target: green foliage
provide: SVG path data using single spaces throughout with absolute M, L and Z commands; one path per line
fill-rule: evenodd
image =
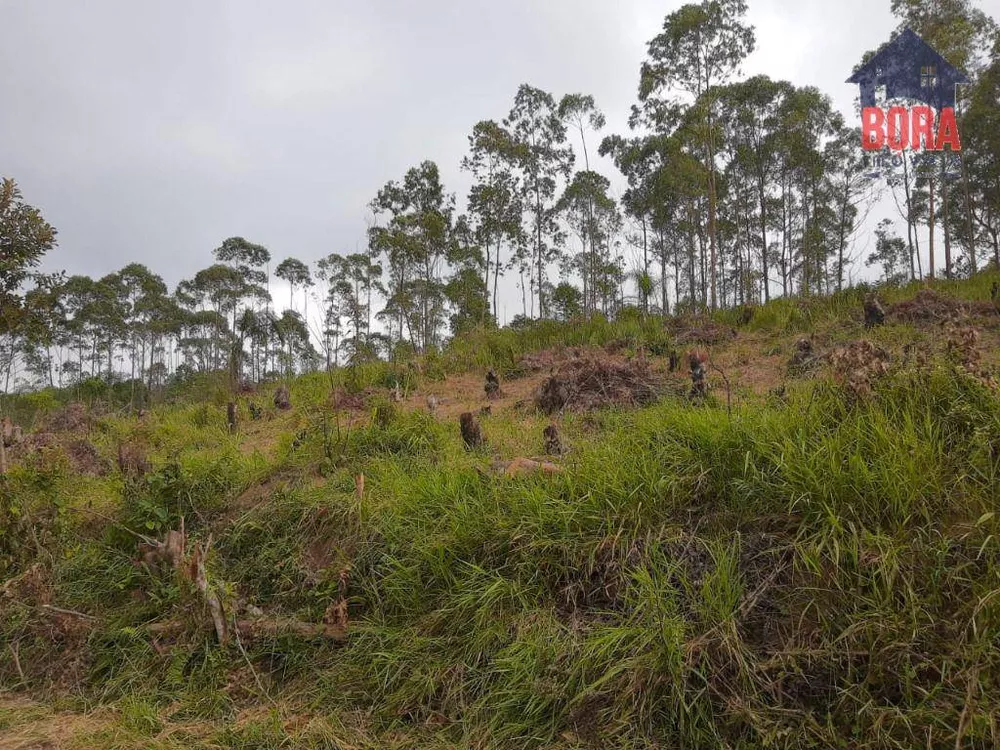
M 224 453 L 216 457 L 193 456 L 182 461 L 169 462 L 156 472 L 125 485 L 122 504 L 123 522 L 126 528 L 139 529 L 157 534 L 179 527 L 181 517 L 185 518 L 190 529 L 223 509 L 230 498 L 244 486 L 249 477 L 248 463 L 235 453 Z

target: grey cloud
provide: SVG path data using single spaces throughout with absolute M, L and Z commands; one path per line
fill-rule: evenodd
M 458 168 L 472 125 L 480 119 L 504 117 L 519 83 L 526 82 L 560 93 L 591 92 L 608 115 L 608 132 L 624 130 L 646 41 L 657 33 L 665 14 L 679 5 L 639 0 L 513 0 L 504 3 L 458 0 L 264 3 L 229 0 L 140 3 L 118 0 L 0 1 L 0 173 L 17 178 L 25 194 L 60 231 L 60 246 L 47 261 L 49 267 L 100 275 L 133 260 L 147 263 L 172 284 L 207 264 L 212 247 L 235 233 L 268 245 L 278 258 L 291 254 L 311 262 L 334 250 L 352 250 L 365 232 L 365 206 L 381 185 L 427 157 L 439 162 L 449 188 L 463 197 L 468 183 Z M 847 110 L 855 93 L 843 82 L 860 53 L 886 39 L 893 23 L 887 12 L 862 1 L 792 3 L 764 0 L 751 4 L 750 20 L 757 24 L 761 46 L 746 69 L 819 86 Z M 613 176 L 610 163 L 597 166 Z

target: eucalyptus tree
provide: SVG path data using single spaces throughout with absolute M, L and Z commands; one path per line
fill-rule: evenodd
M 18 330 L 24 321 L 21 288 L 25 281 L 32 276 L 45 254 L 56 245 L 56 231 L 42 216 L 40 211 L 25 202 L 14 179 L 4 178 L 0 181 L 0 376 L 3 380 L 5 390 L 9 387 L 14 369 L 22 336 Z
M 891 0 L 890 7 L 893 14 L 899 21 L 899 29 L 910 28 L 929 44 L 951 64 L 975 77 L 988 65 L 987 59 L 997 39 L 997 25 L 995 20 L 969 0 Z M 969 270 L 974 273 L 977 268 L 972 194 L 974 189 L 966 162 L 966 148 L 957 155 L 962 166 L 961 195 L 957 201 L 949 192 L 949 181 L 944 174 L 948 152 L 939 152 L 938 168 L 929 172 L 926 177 L 930 205 L 934 206 L 936 189 L 940 189 L 939 202 L 943 232 L 946 276 L 950 278 L 953 273 L 953 260 L 951 250 L 951 239 L 954 234 L 965 239 Z M 931 210 L 928 221 L 929 242 L 932 248 L 935 229 L 935 213 Z M 952 214 L 957 213 L 958 221 L 965 226 L 956 232 L 952 227 Z
M 782 194 L 783 251 L 781 261 L 784 289 L 786 294 L 792 291 L 796 272 L 799 280 L 799 291 L 806 294 L 822 290 L 827 281 L 826 274 L 827 262 L 837 249 L 827 236 L 835 214 L 830 207 L 831 195 L 826 177 L 826 165 L 823 150 L 827 141 L 835 135 L 841 126 L 841 118 L 834 113 L 831 100 L 814 87 L 803 87 L 787 92 L 780 105 L 779 113 L 782 135 L 779 142 L 778 171 Z
M 592 95 L 577 94 L 565 94 L 559 103 L 558 110 L 559 117 L 568 127 L 572 127 L 578 132 L 584 157 L 584 169 L 589 172 L 590 168 L 589 155 L 586 142 L 586 132 L 589 130 L 595 133 L 603 129 L 606 123 L 606 119 L 603 113 L 598 108 Z
M 154 330 L 153 325 L 157 318 L 164 314 L 167 288 L 161 277 L 142 264 L 133 263 L 126 266 L 109 277 L 121 303 L 130 362 L 132 379 L 142 376 L 145 370 L 148 350 L 151 365 L 155 340 L 161 334 L 161 330 Z
M 607 302 L 607 283 L 605 276 L 610 268 L 612 240 L 622 224 L 616 203 L 608 194 L 610 183 L 608 179 L 594 171 L 582 171 L 575 174 L 572 182 L 567 186 L 555 207 L 563 216 L 580 239 L 582 250 L 573 264 L 583 280 L 584 314 L 596 311 L 598 299 Z
M 849 250 L 852 238 L 881 194 L 875 182 L 866 175 L 863 156 L 857 145 L 861 140 L 860 128 L 847 128 L 841 123 L 824 147 L 825 168 L 835 212 L 835 221 L 833 232 L 836 242 L 836 291 L 843 290 L 846 269 L 852 260 Z M 910 264 L 912 276 L 912 253 Z
M 289 284 L 290 288 L 289 309 L 294 310 L 294 293 L 297 286 L 304 290 L 304 299 L 308 299 L 307 291 L 314 283 L 308 266 L 300 260 L 290 257 L 279 263 L 275 270 L 275 275 Z M 306 300 L 303 314 L 307 314 L 307 302 Z
M 769 209 L 772 204 L 780 144 L 782 136 L 780 112 L 784 100 L 795 87 L 785 81 L 774 81 L 767 76 L 759 75 L 746 80 L 729 84 L 718 89 L 717 95 L 721 108 L 720 118 L 724 135 L 724 143 L 731 156 L 731 172 L 735 179 L 753 186 L 756 204 L 753 219 L 757 236 L 763 297 L 765 302 L 770 299 L 769 281 L 770 276 L 768 231 L 772 223 Z
M 444 272 L 452 234 L 455 200 L 453 195 L 445 193 L 437 165 L 429 160 L 409 170 L 401 183 L 389 182 L 381 189 L 371 205 L 376 217 L 387 217 L 386 226 L 373 226 L 369 231 L 369 239 L 372 250 L 386 257 L 388 269 L 387 303 L 382 317 L 396 320 L 396 338 L 401 338 L 405 332 L 418 350 L 425 351 L 437 345 L 445 315 Z
M 549 264 L 558 258 L 561 249 L 563 238 L 553 210 L 560 181 L 568 179 L 574 162 L 573 150 L 566 145 L 567 135 L 566 126 L 560 115 L 558 106 L 552 94 L 524 83 L 517 91 L 512 109 L 503 123 L 513 138 L 513 157 L 520 179 L 523 204 L 530 218 L 528 235 L 532 238 L 532 257 L 528 266 L 534 265 L 531 288 L 538 295 L 539 315 L 545 317 L 548 312 L 545 297 L 546 271 Z
M 235 331 L 241 304 L 243 308 L 257 311 L 271 303 L 271 297 L 269 291 L 269 264 L 272 257 L 266 247 L 249 241 L 242 237 L 230 237 L 212 252 L 217 262 L 237 272 L 243 284 L 233 284 L 229 287 L 236 295 L 235 302 L 231 307 L 231 330 Z M 231 375 L 239 377 L 239 362 L 242 358 L 242 352 L 229 351 Z
M 486 262 L 484 252 L 476 240 L 476 233 L 470 225 L 467 215 L 462 215 L 456 220 L 448 256 L 448 262 L 452 272 L 445 286 L 445 295 L 451 310 L 449 320 L 450 332 L 454 335 L 480 327 L 495 327 L 495 320 L 490 316 L 488 288 L 483 273 Z
M 506 246 L 513 253 L 524 247 L 522 188 L 513 168 L 515 161 L 515 147 L 512 133 L 494 121 L 481 121 L 475 125 L 469 139 L 469 154 L 462 159 L 461 168 L 471 174 L 473 182 L 468 195 L 467 204 L 476 242 L 483 248 L 483 282 L 486 292 L 486 306 L 488 311 L 492 300 L 492 314 L 495 321 L 498 317 L 497 301 L 499 279 L 504 266 L 503 251 Z M 492 298 L 490 293 L 492 272 Z
M 303 371 L 307 371 L 313 367 L 317 359 L 317 355 L 311 344 L 308 328 L 302 316 L 293 310 L 284 310 L 281 316 L 275 318 L 272 322 L 274 334 L 281 346 L 277 350 L 279 363 L 283 368 L 285 376 L 290 378 L 295 374 L 297 367 Z
M 23 295 L 23 315 L 18 338 L 26 369 L 35 377 L 36 383 L 52 386 L 62 385 L 63 369 L 63 351 L 69 341 L 66 312 L 62 299 L 62 287 L 65 277 L 62 273 L 50 274 L 36 274 L 34 286 Z
M 641 67 L 639 93 L 642 111 L 637 111 L 634 118 L 655 126 L 662 125 L 671 106 L 663 100 L 669 93 L 682 92 L 692 99 L 697 114 L 696 125 L 693 129 L 707 177 L 709 259 L 708 264 L 712 307 L 716 307 L 716 255 L 717 251 L 716 212 L 716 112 L 715 89 L 726 83 L 737 73 L 742 62 L 755 48 L 754 28 L 742 23 L 748 6 L 744 0 L 705 0 L 697 4 L 687 4 L 666 17 L 662 32 L 649 42 L 647 59 Z
M 326 285 L 327 290 L 325 314 L 328 326 L 334 317 L 348 319 L 348 328 L 345 332 L 337 326 L 337 340 L 349 348 L 352 359 L 356 359 L 369 349 L 369 339 L 371 334 L 372 294 L 385 294 L 385 289 L 381 282 L 382 266 L 365 253 L 355 253 L 345 256 L 332 254 L 317 262 L 317 275 Z
M 875 230 L 876 239 L 875 248 L 865 261 L 866 266 L 879 265 L 882 270 L 882 279 L 887 282 L 896 282 L 901 281 L 905 278 L 908 262 L 908 254 L 906 242 L 892 231 L 892 220 L 883 218 Z
M 980 236 L 990 250 L 995 267 L 1000 269 L 1000 105 L 1000 42 L 999 37 L 993 49 L 990 63 L 981 71 L 969 93 L 969 104 L 962 117 L 963 155 L 966 177 L 965 183 L 969 186 L 969 209 L 974 222 L 973 227 L 966 229 L 966 242 L 973 247 Z
M 237 328 L 240 303 L 249 293 L 249 285 L 241 270 L 229 265 L 218 263 L 197 272 L 193 279 L 180 281 L 174 293 L 179 305 L 195 315 L 187 315 L 183 347 L 189 354 L 196 354 L 199 368 L 216 370 L 222 367 L 232 345 L 233 336 Z M 201 314 L 208 312 L 212 315 Z

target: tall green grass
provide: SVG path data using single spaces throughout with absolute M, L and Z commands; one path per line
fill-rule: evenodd
M 483 420 L 491 448 L 466 453 L 455 425 L 382 406 L 381 416 L 333 433 L 329 410 L 318 407 L 330 386 L 320 375 L 299 379 L 292 394 L 300 409 L 271 423 L 285 431 L 271 451 L 250 453 L 197 405 L 163 408 L 140 424 L 111 420 L 106 426 L 106 450 L 119 438 L 144 440 L 156 459 L 152 473 L 138 482 L 113 475 L 88 481 L 115 502 L 94 518 L 72 472 L 58 460 L 18 465 L 0 487 L 0 578 L 17 580 L 38 565 L 53 603 L 99 618 L 91 627 L 53 634 L 51 619 L 26 592 L 0 604 L 0 688 L 75 694 L 117 707 L 121 729 L 104 739 L 124 747 L 171 746 L 171 726 L 207 721 L 214 731 L 189 742 L 205 747 L 830 748 L 996 747 L 996 695 L 1000 694 L 1000 450 L 1000 399 L 995 389 L 939 360 L 921 371 L 896 367 L 862 400 L 821 379 L 797 389 L 780 405 L 747 401 L 730 411 L 668 399 L 641 410 L 562 419 L 570 453 L 559 476 L 506 478 L 488 472 L 489 452 L 528 456 L 540 449 L 541 418 L 513 415 Z M 138 534 L 160 535 L 183 517 L 194 539 L 214 539 L 208 572 L 230 608 L 257 606 L 268 615 L 320 622 L 346 575 L 350 634 L 345 644 L 283 636 L 218 647 L 197 601 L 170 576 L 136 565 Z M 508 348 L 446 352 L 493 366 L 521 346 L 549 345 L 548 334 L 500 333 Z M 184 633 L 153 648 L 147 623 L 182 618 Z M 577 335 L 618 336 L 622 328 L 600 324 Z M 374 364 L 352 386 L 392 372 Z M 846 296 L 822 316 L 859 302 Z M 21 654 L 21 675 L 9 655 L 11 643 Z M 354 491 L 358 473 L 366 475 L 364 497 Z

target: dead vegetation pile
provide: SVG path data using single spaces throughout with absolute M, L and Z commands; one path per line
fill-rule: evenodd
M 92 417 L 86 405 L 78 402 L 74 402 L 52 412 L 42 419 L 37 432 L 63 433 L 72 432 L 88 432 L 92 424 Z
M 897 303 L 891 306 L 889 313 L 891 319 L 899 322 L 924 323 L 941 323 L 971 316 L 997 316 L 1000 311 L 994 302 L 961 300 L 945 296 L 930 289 L 921 289 L 914 298 Z
M 67 441 L 64 447 L 75 472 L 87 476 L 104 476 L 109 473 L 111 466 L 109 461 L 102 457 L 95 445 L 86 439 L 80 438 Z
M 373 393 L 369 388 L 361 392 L 353 393 L 342 387 L 337 387 L 331 393 L 328 399 L 328 404 L 333 410 L 354 411 L 365 411 L 368 407 L 368 399 Z
M 736 338 L 737 334 L 736 329 L 706 318 L 690 318 L 683 317 L 671 319 L 667 324 L 667 328 L 672 334 L 677 345 L 688 345 L 699 344 L 712 346 L 724 343 Z
M 831 354 L 830 359 L 836 381 L 844 387 L 856 398 L 863 398 L 870 395 L 877 380 L 889 371 L 890 356 L 887 351 L 866 340 L 858 340 L 838 349 Z
M 587 411 L 608 406 L 619 406 L 632 407 L 644 405 L 655 401 L 663 390 L 663 379 L 652 372 L 645 357 L 629 359 L 594 354 L 573 359 L 564 363 L 541 385 L 534 397 L 535 407 L 549 415 L 565 410 Z
M 987 386 L 994 387 L 995 381 L 989 369 L 984 366 L 982 359 L 982 354 L 979 347 L 980 333 L 975 327 L 966 325 L 949 325 L 947 329 L 946 354 L 948 360 L 955 364 Z
M 578 347 L 557 347 L 524 354 L 518 364 L 521 371 L 527 373 L 536 373 L 550 371 L 568 361 L 580 358 L 584 352 Z

